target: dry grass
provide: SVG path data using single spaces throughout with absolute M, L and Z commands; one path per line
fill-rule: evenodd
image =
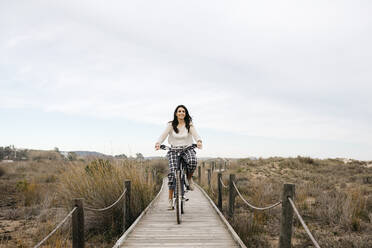
M 42 239 L 61 221 L 71 208 L 73 198 L 84 198 L 85 206 L 96 208 L 106 207 L 115 201 L 122 194 L 124 180 L 132 180 L 132 207 L 133 221 L 141 211 L 145 208 L 159 188 L 160 172 L 164 171 L 165 160 L 139 162 L 126 160 L 102 161 L 104 160 L 77 161 L 71 162 L 59 159 L 51 160 L 51 154 L 34 153 L 33 156 L 37 158 L 41 156 L 42 158 L 29 161 L 17 162 L 10 164 L 0 164 L 0 168 L 3 168 L 5 173 L 0 177 L 0 189 L 2 196 L 0 200 L 0 247 L 31 247 Z M 101 214 L 85 211 L 86 217 L 86 247 L 106 247 L 111 246 L 121 232 L 122 220 L 122 202 L 111 211 Z M 67 223 L 47 242 L 45 247 L 71 247 L 71 224 Z M 157 168 L 157 174 L 152 174 L 153 168 Z
M 100 208 L 111 204 L 122 192 L 125 179 L 132 180 L 133 209 L 135 217 L 147 204 L 152 198 L 157 190 L 155 186 L 161 176 L 152 174 L 154 167 L 158 173 L 167 173 L 167 161 L 163 159 L 140 162 L 127 160 L 72 162 L 60 160 L 50 160 L 47 156 L 39 160 L 0 165 L 4 172 L 0 179 L 0 189 L 3 194 L 0 200 L 0 247 L 29 247 L 34 245 L 49 233 L 71 208 L 73 198 L 83 198 L 86 206 Z M 254 160 L 246 159 L 232 161 L 227 172 L 223 172 L 223 180 L 227 185 L 229 173 L 236 173 L 237 185 L 246 199 L 256 206 L 266 206 L 280 200 L 283 183 L 288 182 L 296 184 L 296 193 L 295 202 L 299 210 L 321 247 L 372 247 L 372 185 L 364 178 L 372 176 L 372 167 L 368 168 L 364 162 L 356 161 L 346 164 L 334 159 L 322 160 L 303 157 L 296 158 L 274 158 Z M 281 207 L 263 212 L 250 210 L 237 196 L 235 216 L 230 222 L 248 247 L 277 247 L 279 235 Z M 87 232 L 86 237 L 87 242 L 86 247 L 108 247 L 115 241 L 121 225 L 121 211 L 120 206 L 102 216 L 86 211 Z M 71 224 L 67 223 L 58 234 L 49 240 L 46 247 L 70 247 Z M 297 248 L 309 246 L 309 239 L 296 218 L 294 224 L 293 247 Z M 203 177 L 204 187 L 213 199 L 217 201 L 215 193 L 217 192 L 216 172 L 212 177 L 213 190 L 208 190 L 206 176 Z M 227 213 L 228 191 L 223 190 L 223 211 Z M 205 169 L 202 175 L 206 175 Z
M 47 151 L 33 150 L 29 150 L 28 149 L 27 154 L 30 160 L 39 162 L 43 160 L 52 160 L 54 161 L 59 160 L 63 160 L 63 158 L 60 154 L 59 152 L 53 151 Z
M 39 204 L 41 201 L 43 193 L 41 189 L 40 185 L 34 182 L 28 182 L 28 181 L 24 179 L 24 180 L 18 182 L 16 186 L 17 190 L 19 191 L 22 198 L 23 204 L 25 206 L 29 206 Z
M 112 163 L 108 161 L 98 160 L 86 166 L 71 166 L 61 175 L 58 187 L 59 197 L 69 210 L 73 206 L 72 199 L 77 198 L 84 198 L 84 204 L 92 208 L 102 208 L 110 205 L 117 200 L 123 191 L 125 180 L 131 180 L 131 187 L 132 191 L 131 196 L 131 210 L 134 216 L 133 220 L 138 216 L 151 200 L 156 192 L 155 182 L 146 180 L 145 176 L 147 167 L 142 166 L 136 162 L 130 161 L 119 163 Z M 118 206 L 106 214 L 96 214 L 91 212 L 87 212 L 86 226 L 86 230 L 90 230 L 94 231 L 107 233 L 108 236 L 114 236 L 119 234 L 122 230 L 122 204 L 118 204 Z M 113 218 L 115 221 L 113 224 Z
M 6 172 L 4 168 L 2 167 L 0 167 L 0 176 L 1 178 L 4 174 L 5 175 Z
M 303 157 L 295 158 L 274 158 L 253 160 L 247 159 L 235 160 L 230 163 L 229 170 L 223 173 L 223 180 L 227 185 L 230 172 L 236 174 L 236 184 L 246 200 L 257 206 L 267 206 L 281 200 L 281 193 L 283 183 L 294 183 L 296 187 L 295 203 L 305 221 L 322 247 L 372 247 L 372 240 L 371 236 L 372 230 L 372 185 L 364 178 L 372 176 L 372 168 L 368 168 L 365 162 L 353 160 L 351 163 L 345 164 L 341 161 L 336 159 L 330 159 L 322 160 Z M 279 238 L 281 210 L 280 206 L 268 211 L 252 211 L 237 195 L 235 203 L 235 217 L 229 221 L 248 247 L 277 247 Z M 310 240 L 295 216 L 294 224 L 293 247 L 308 247 Z M 206 177 L 202 180 L 205 188 L 213 200 L 217 202 L 216 194 L 217 190 L 216 173 L 213 173 L 212 180 L 213 190 L 210 190 L 206 184 Z M 228 190 L 223 190 L 223 210 L 226 216 L 227 210 Z

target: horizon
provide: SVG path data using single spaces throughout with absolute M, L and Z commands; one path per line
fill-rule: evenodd
M 55 148 L 58 148 L 58 152 L 60 153 L 65 152 L 83 152 L 98 153 L 105 156 L 110 157 L 114 157 L 120 155 L 124 155 L 122 154 L 124 153 L 112 154 L 114 155 L 91 150 L 61 150 L 57 147 L 54 147 L 54 149 L 41 149 L 33 148 L 17 147 L 13 146 L 17 151 L 20 150 L 45 151 L 43 152 L 55 151 Z M 304 157 L 308 157 L 310 156 L 303 156 L 299 155 L 295 156 L 286 156 L 288 157 L 280 156 L 275 156 L 259 157 L 255 156 L 251 155 L 253 156 L 233 157 L 225 157 L 203 156 L 198 156 L 198 159 L 206 159 L 213 158 L 228 159 L 226 160 L 233 159 L 260 159 L 281 158 L 291 158 Z M 166 152 L 162 155 L 157 155 L 147 156 L 139 151 L 137 151 L 133 154 L 124 154 L 125 155 L 129 158 L 134 158 L 136 157 L 136 153 L 141 153 L 144 157 L 145 159 L 150 158 L 165 158 L 166 156 Z M 325 160 L 330 159 L 348 159 L 362 161 L 367 162 L 372 161 L 372 160 L 360 160 L 352 158 L 346 157 L 327 157 L 323 158 L 313 157 L 309 157 L 315 159 Z M 10 147 L 13 145 L 9 145 L 7 146 L 1 146 L 4 147 Z
M 268 0 L 259 2 L 203 1 L 176 2 L 168 0 L 149 2 L 140 0 L 135 2 L 97 1 L 46 1 L 0 2 L 0 87 L 0 146 L 11 145 L 49 150 L 57 147 L 65 151 L 91 150 L 107 154 L 133 154 L 139 152 L 147 156 L 158 156 L 154 144 L 172 118 L 174 109 L 179 103 L 186 106 L 203 141 L 203 150 L 197 150 L 197 157 L 277 157 L 349 158 L 360 160 L 372 160 L 372 70 L 372 32 L 372 1 L 361 1 L 358 5 L 351 1 L 336 2 L 312 1 L 278 1 Z

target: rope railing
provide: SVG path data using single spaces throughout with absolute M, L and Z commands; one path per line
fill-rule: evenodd
M 280 224 L 279 248 L 287 248 L 291 247 L 292 232 L 293 218 L 293 212 L 295 212 L 306 232 L 310 238 L 316 248 L 321 248 L 317 242 L 312 235 L 309 229 L 300 215 L 293 202 L 294 195 L 295 191 L 295 184 L 284 184 L 283 189 L 281 201 L 266 207 L 258 207 L 251 204 L 245 199 L 239 190 L 235 182 L 235 174 L 230 174 L 228 186 L 224 184 L 222 178 L 222 174 L 220 170 L 217 174 L 217 182 L 218 186 L 217 199 L 217 205 L 218 209 L 222 212 L 223 211 L 222 204 L 222 194 L 223 188 L 228 188 L 228 193 L 227 214 L 230 219 L 234 219 L 235 200 L 236 194 L 240 197 L 243 202 L 251 208 L 257 210 L 266 210 L 271 209 L 279 205 L 282 207 L 282 212 Z M 213 171 L 216 163 L 212 162 L 210 164 L 210 168 L 207 169 L 208 181 L 208 185 L 209 191 L 215 196 L 216 194 L 213 189 L 213 185 L 211 185 Z M 199 169 L 199 183 L 202 182 L 200 166 Z M 203 166 L 204 169 L 204 163 Z
M 299 213 L 294 203 L 290 197 L 288 197 L 288 199 L 293 209 L 300 221 L 307 234 L 308 234 L 311 240 L 315 246 L 316 248 L 320 248 L 319 244 L 317 242 L 311 233 L 306 224 Z
M 127 190 L 126 188 L 121 195 L 114 203 L 107 207 L 98 209 L 94 208 L 86 207 L 83 208 L 90 211 L 101 212 L 108 210 L 115 206 L 124 196 Z
M 124 232 L 129 226 L 131 222 L 133 217 L 132 212 L 130 208 L 131 202 L 131 180 L 124 180 L 124 188 L 123 192 L 114 203 L 107 207 L 98 209 L 89 207 L 84 207 L 83 198 L 74 198 L 74 207 L 68 215 L 58 224 L 54 230 L 47 235 L 44 239 L 34 246 L 34 248 L 39 248 L 47 240 L 66 222 L 68 218 L 72 216 L 72 248 L 80 248 L 84 247 L 85 240 L 84 237 L 84 210 L 99 212 L 103 212 L 112 208 L 119 202 L 124 198 L 123 207 L 123 228 Z
M 251 204 L 243 198 L 243 197 L 237 187 L 234 181 L 233 184 L 233 185 L 236 191 L 242 200 L 250 207 L 256 210 L 265 210 L 273 208 L 281 204 L 283 202 L 281 201 L 280 201 L 274 204 L 267 207 L 257 207 Z
M 223 183 L 222 178 L 220 180 L 221 184 L 224 188 L 228 188 L 228 186 L 227 186 Z
M 35 244 L 34 248 L 38 248 L 39 247 L 55 233 L 68 219 L 74 212 L 77 208 L 78 207 L 74 207 L 66 216 L 48 235 L 36 245 Z

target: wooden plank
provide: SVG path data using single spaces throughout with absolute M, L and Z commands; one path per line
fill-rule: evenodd
M 154 202 L 145 215 L 136 224 L 132 231 L 115 247 L 150 247 L 154 248 L 165 247 L 175 247 L 179 248 L 186 247 L 241 247 L 233 238 L 227 228 L 227 227 L 203 193 L 196 187 L 194 191 L 190 191 L 185 195 L 190 200 L 186 202 L 185 209 L 181 224 L 177 224 L 175 210 L 171 211 L 167 210 L 168 204 L 168 192 L 166 179 L 163 182 L 163 189 L 160 193 L 158 198 Z

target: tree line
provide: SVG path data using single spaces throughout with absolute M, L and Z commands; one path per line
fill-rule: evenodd
M 8 159 L 11 160 L 18 160 L 27 159 L 27 150 L 15 149 L 14 145 L 9 146 L 1 147 L 0 148 L 0 160 Z

